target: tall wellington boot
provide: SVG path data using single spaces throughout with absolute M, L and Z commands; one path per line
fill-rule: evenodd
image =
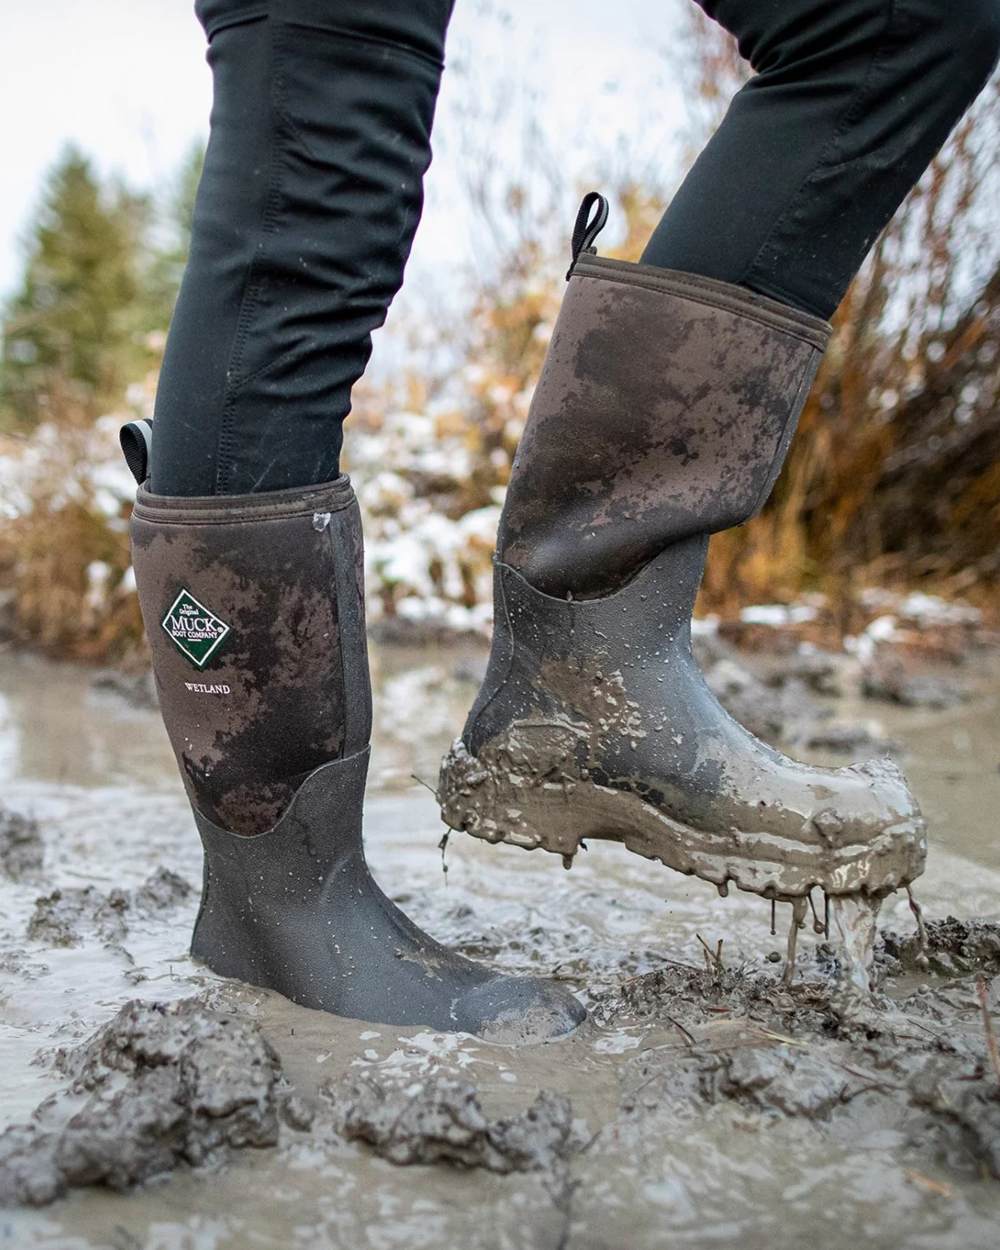
M 920 874 L 925 860 L 925 826 L 901 773 L 887 760 L 832 770 L 796 764 L 759 741 L 728 716 L 707 687 L 690 651 L 690 619 L 711 533 L 744 522 L 763 505 L 778 473 L 830 332 L 827 323 L 741 288 L 691 275 L 598 257 L 582 250 L 600 227 L 584 230 L 589 196 L 578 223 L 568 286 L 513 468 L 499 532 L 495 571 L 495 634 L 487 674 L 463 732 L 442 764 L 438 794 L 446 824 L 481 838 L 557 852 L 568 866 L 583 839 L 606 838 L 687 874 L 777 898 L 800 899 L 816 886 L 829 895 L 886 893 Z
M 165 723 L 189 794 L 205 851 L 204 892 L 192 942 L 192 954 L 220 974 L 277 990 L 299 1004 L 363 1020 L 474 1033 L 496 1040 L 539 1041 L 569 1032 L 586 1013 L 568 991 L 544 980 L 500 976 L 443 948 L 412 924 L 380 891 L 366 865 L 360 828 L 372 721 L 364 619 L 361 529 L 358 506 L 346 476 L 327 485 L 255 495 L 199 498 L 158 497 L 140 486 L 132 523 L 134 569 Z

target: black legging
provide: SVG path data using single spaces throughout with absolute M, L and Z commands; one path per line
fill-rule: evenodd
M 399 286 L 422 206 L 422 188 L 451 0 L 197 0 L 196 10 L 208 33 L 215 89 L 208 154 L 196 206 L 190 258 L 170 332 L 156 403 L 151 486 L 157 494 L 204 495 L 268 491 L 334 479 L 352 390 L 369 358 L 372 337 Z M 1000 0 L 699 0 L 704 10 L 734 34 L 757 74 L 740 92 L 668 209 L 642 256 L 645 262 L 739 283 L 825 317 L 833 311 L 878 234 L 989 76 L 1000 50 Z

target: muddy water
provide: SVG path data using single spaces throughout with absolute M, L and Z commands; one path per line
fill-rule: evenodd
M 723 1010 L 718 1023 L 686 1024 L 668 1005 L 651 1013 L 616 1009 L 616 992 L 653 972 L 703 968 L 703 939 L 728 969 L 778 969 L 767 956 L 784 950 L 784 927 L 772 938 L 765 902 L 680 878 L 611 846 L 592 846 L 568 874 L 554 858 L 452 837 L 443 874 L 435 805 L 425 786 L 474 691 L 475 652 L 393 650 L 376 654 L 378 732 L 367 818 L 369 858 L 387 891 L 435 936 L 501 968 L 560 976 L 598 1009 L 570 1040 L 518 1052 L 474 1039 L 346 1021 L 295 1007 L 274 995 L 223 982 L 190 962 L 185 951 L 198 893 L 156 909 L 128 908 L 124 933 L 83 917 L 73 946 L 24 937 L 39 895 L 84 888 L 134 891 L 161 865 L 196 886 L 201 871 L 198 844 L 157 715 L 92 689 L 89 674 L 24 657 L 0 655 L 0 793 L 7 809 L 36 817 L 45 841 L 45 866 L 35 879 L 0 880 L 0 1122 L 21 1121 L 66 1079 L 51 1064 L 55 1051 L 85 1039 L 130 998 L 173 1000 L 206 993 L 213 1004 L 257 1019 L 303 1097 L 344 1073 L 407 1077 L 439 1072 L 472 1080 L 489 1115 L 522 1111 L 543 1087 L 569 1096 L 585 1148 L 559 1183 L 543 1172 L 504 1176 L 447 1167 L 394 1167 L 362 1145 L 286 1131 L 277 1149 L 241 1151 L 215 1170 L 183 1170 L 125 1195 L 83 1189 L 45 1209 L 0 1211 L 0 1248 L 214 1250 L 261 1247 L 484 1248 L 799 1247 L 995 1247 L 1000 1239 L 1000 1188 L 964 1150 L 939 1141 L 909 1105 L 862 1091 L 842 1116 L 762 1110 L 738 1098 L 689 1098 L 674 1061 L 732 1044 L 770 1046 L 783 1063 L 817 1051 L 814 1040 L 751 1031 Z M 876 710 L 883 732 L 906 747 L 904 762 L 931 822 L 932 852 L 919 895 L 929 916 L 1000 918 L 1000 679 L 984 680 L 972 702 L 944 712 Z M 947 988 L 975 1049 L 971 986 Z M 905 897 L 884 907 L 881 924 L 912 931 Z M 800 959 L 807 971 L 819 940 L 808 929 L 800 935 Z M 916 1030 L 948 1030 L 939 1015 Z M 874 705 L 837 710 L 872 718 Z M 870 1056 L 848 1065 L 867 1073 Z

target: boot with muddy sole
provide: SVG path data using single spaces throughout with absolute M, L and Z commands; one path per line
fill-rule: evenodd
M 801 904 L 815 887 L 829 896 L 887 894 L 922 873 L 926 851 L 925 824 L 902 775 L 889 760 L 830 770 L 793 762 L 755 738 L 727 714 L 707 687 L 691 653 L 690 621 L 711 533 L 743 523 L 763 506 L 777 477 L 830 333 L 828 323 L 742 288 L 692 275 L 598 257 L 590 245 L 607 215 L 605 202 L 592 193 L 580 210 L 567 289 L 512 471 L 499 531 L 495 568 L 495 626 L 488 672 L 463 731 L 442 764 L 437 794 L 446 824 L 482 839 L 555 852 L 567 866 L 586 839 L 608 839 L 688 875 Z
M 140 485 L 132 521 L 133 560 L 163 716 L 188 792 L 205 851 L 204 890 L 191 948 L 193 956 L 220 974 L 274 990 L 305 1006 L 367 1021 L 473 1033 L 500 1042 L 536 1042 L 563 1035 L 580 1023 L 586 1012 L 566 988 L 541 979 L 502 976 L 449 951 L 418 929 L 379 889 L 366 865 L 361 828 L 372 710 L 365 633 L 361 523 L 357 502 L 346 476 L 326 485 L 257 495 L 201 498 L 159 498 Z M 125 439 L 141 476 L 144 456 L 134 434 Z

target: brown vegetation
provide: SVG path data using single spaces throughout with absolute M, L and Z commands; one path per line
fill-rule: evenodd
M 995 78 L 886 230 L 834 318 L 835 336 L 807 407 L 787 465 L 768 508 L 745 527 L 714 537 L 701 605 L 723 612 L 742 602 L 791 598 L 808 587 L 823 590 L 840 606 L 845 629 L 856 613 L 853 591 L 863 584 L 921 586 L 946 595 L 962 594 L 996 608 L 1000 520 L 1000 264 L 993 210 L 1000 185 L 1000 79 Z M 702 134 L 715 123 L 745 73 L 730 40 L 693 10 L 691 37 L 698 80 L 690 96 Z
M 826 593 L 831 628 L 854 633 L 866 617 L 859 593 L 867 584 L 967 597 L 998 612 L 1000 511 L 1000 252 L 992 217 L 1000 185 L 1000 85 L 993 82 L 882 236 L 835 318 L 835 334 L 774 496 L 759 518 L 714 538 L 700 608 L 730 617 L 747 602 L 790 601 L 811 590 Z M 523 134 L 520 158 L 497 162 L 481 135 L 505 120 L 484 115 L 473 120 L 458 162 L 482 243 L 479 268 L 466 274 L 462 299 L 446 315 L 399 327 L 417 335 L 409 369 L 391 386 L 360 386 L 347 435 L 346 466 L 356 477 L 368 518 L 370 551 L 388 553 L 401 536 L 417 536 L 402 560 L 373 559 L 369 580 L 373 607 L 392 617 L 405 599 L 428 597 L 481 623 L 489 591 L 489 537 L 563 290 L 575 194 L 537 127 L 519 116 L 511 124 Z M 57 438 L 0 445 L 0 461 L 28 446 L 23 481 L 34 501 L 0 523 L 0 588 L 8 603 L 6 626 L 20 639 L 81 658 L 127 657 L 141 644 L 138 610 L 129 583 L 125 521 L 99 494 L 90 467 L 118 453 L 94 444 L 93 416 L 68 393 L 45 408 Z M 650 165 L 623 140 L 594 161 L 588 180 L 614 199 L 611 254 L 636 260 L 669 197 L 669 188 L 645 172 Z M 690 104 L 689 158 L 699 149 L 746 73 L 730 41 L 692 8 L 690 41 L 682 56 Z M 442 518 L 458 527 L 448 534 L 427 519 Z

